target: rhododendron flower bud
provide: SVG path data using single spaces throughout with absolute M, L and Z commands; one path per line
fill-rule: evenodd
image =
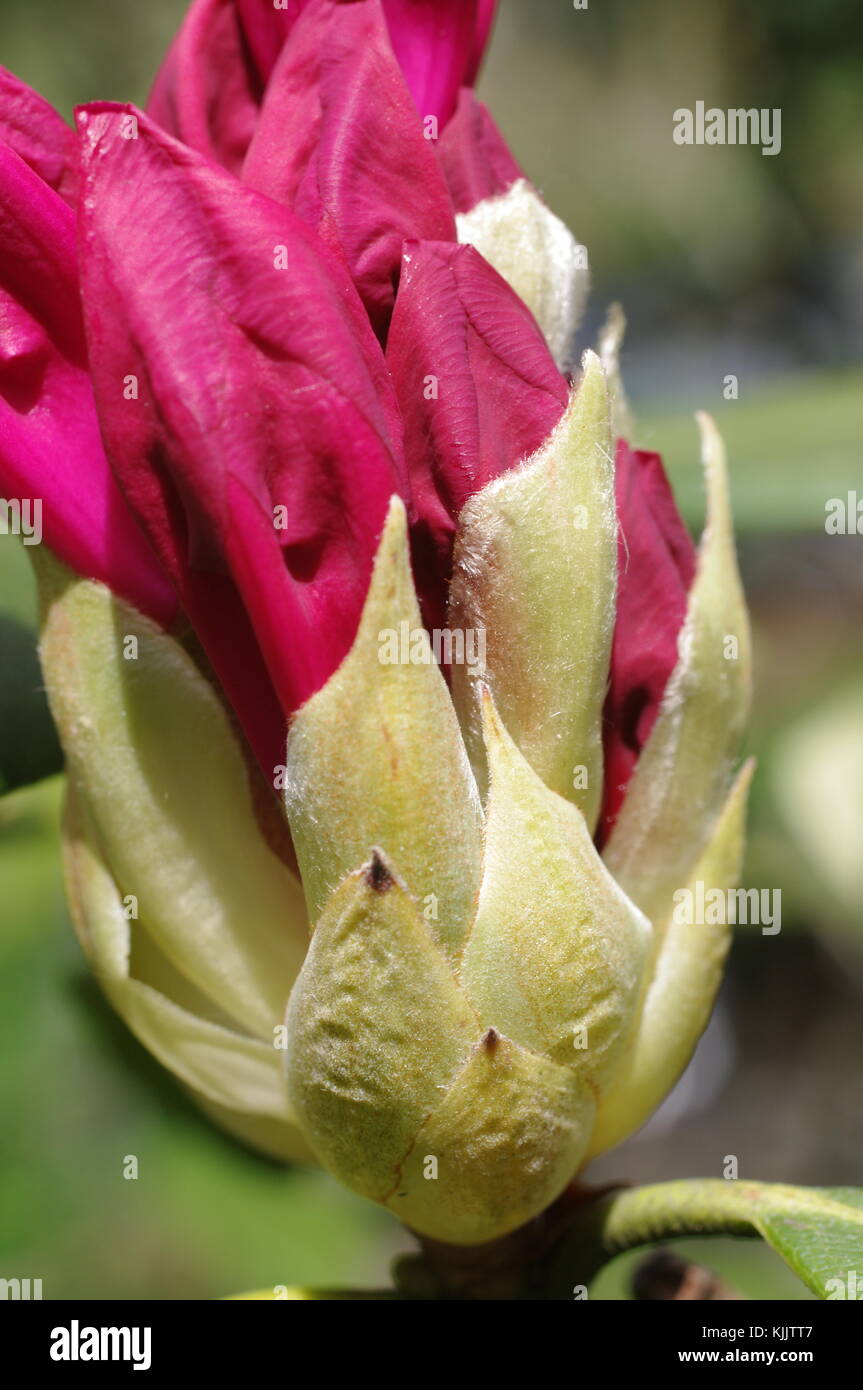
M 541 202 L 470 90 L 494 6 L 485 0 L 307 0 L 276 8 L 246 0 L 196 0 L 159 81 L 150 114 L 102 102 L 78 112 L 76 161 L 51 109 L 11 77 L 0 80 L 0 499 L 43 504 L 44 545 L 32 547 L 41 596 L 40 661 L 69 768 L 64 850 L 69 901 L 82 946 L 115 1009 L 218 1123 L 277 1157 L 314 1160 L 426 1236 L 463 1245 L 491 1241 L 543 1212 L 591 1158 L 639 1126 L 681 1073 L 709 1016 L 728 943 L 727 925 L 680 926 L 672 910 L 680 889 L 732 887 L 739 871 L 749 767 L 736 768 L 749 705 L 749 634 L 734 553 L 723 448 L 711 420 L 700 419 L 709 505 L 697 553 L 679 517 L 658 456 L 632 448 L 617 359 L 623 316 L 613 313 L 597 353 L 571 357 L 586 266 L 574 238 Z
M 403 508 L 393 503 L 355 645 L 333 679 L 297 713 L 288 740 L 286 802 L 314 935 L 288 1009 L 288 1082 L 292 1111 L 322 1162 L 357 1191 L 388 1206 L 421 1233 L 453 1243 L 480 1243 L 507 1232 L 547 1207 L 585 1160 L 639 1125 L 678 1075 L 708 1017 L 727 944 L 727 927 L 686 932 L 671 922 L 675 887 L 699 878 L 724 888 L 739 873 L 747 768 L 735 782 L 729 773 L 747 701 L 747 632 L 731 548 L 720 445 L 704 422 L 711 507 L 676 664 L 628 792 L 604 856 L 590 834 L 601 804 L 603 707 L 615 610 L 616 542 L 608 409 L 601 368 L 590 358 L 562 419 L 534 456 L 476 493 L 462 513 L 456 540 L 451 624 L 486 620 L 482 666 L 453 668 L 455 705 L 433 658 L 384 662 L 385 639 L 400 630 L 425 634 L 411 577 Z M 725 658 L 732 632 L 739 643 L 733 663 Z

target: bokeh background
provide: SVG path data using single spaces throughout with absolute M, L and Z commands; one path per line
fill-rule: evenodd
M 714 411 L 728 443 L 742 564 L 756 627 L 757 706 L 750 747 L 759 757 L 745 883 L 782 891 L 782 932 L 739 929 L 718 1011 L 681 1086 L 643 1132 L 592 1170 L 598 1180 L 718 1176 L 732 1154 L 742 1177 L 824 1184 L 863 1184 L 863 537 L 825 534 L 825 504 L 863 487 L 863 11 L 857 0 L 603 0 L 576 11 L 569 0 L 504 0 L 482 90 L 526 170 L 589 249 L 594 293 L 581 341 L 591 342 L 610 302 L 622 300 L 630 322 L 623 364 L 638 423 L 633 442 L 663 451 L 692 530 L 702 523 L 695 408 Z M 59 759 L 34 656 L 34 598 L 26 560 L 16 539 L 0 536 L 0 792 L 0 977 L 0 1276 L 42 1278 L 45 1298 L 211 1298 L 247 1288 L 296 1283 L 369 1286 L 384 1282 L 391 1255 L 408 1244 L 396 1223 L 317 1173 L 282 1171 L 213 1132 L 105 1008 L 82 966 L 64 908 L 58 868 Z M 69 115 L 75 102 L 98 98 L 144 100 L 160 57 L 185 8 L 184 0 L 2 0 L 0 58 Z M 712 106 L 782 108 L 782 153 L 766 158 L 757 147 L 677 147 L 672 140 L 672 112 L 701 100 Z M 804 1299 L 806 1290 L 767 1250 L 747 1242 L 678 1242 L 677 1249 L 710 1263 L 746 1297 Z M 633 1258 L 624 1256 L 603 1273 L 591 1297 L 627 1298 Z M 139 1157 L 138 1181 L 122 1179 L 125 1155 Z M 727 375 L 739 377 L 738 400 L 722 398 Z

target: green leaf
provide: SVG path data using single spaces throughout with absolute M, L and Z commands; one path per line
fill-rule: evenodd
M 827 1188 L 805 1189 L 777 1186 L 769 1190 L 765 1208 L 759 1218 L 758 1229 L 767 1241 L 810 1288 L 822 1298 L 838 1299 L 863 1296 L 863 1189 L 845 1188 Z M 849 1290 L 851 1272 L 856 1272 L 857 1294 Z
M 574 1267 L 583 1269 L 586 1257 L 594 1261 L 594 1271 L 611 1256 L 636 1246 L 673 1237 L 709 1234 L 761 1236 L 815 1294 L 824 1299 L 858 1298 L 863 1290 L 863 1188 L 808 1188 L 744 1181 L 698 1180 L 659 1184 L 613 1194 L 586 1212 L 572 1227 L 555 1255 L 549 1284 L 569 1287 Z

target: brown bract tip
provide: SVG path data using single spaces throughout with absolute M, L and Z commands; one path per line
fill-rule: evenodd
M 370 861 L 364 871 L 366 882 L 372 891 L 378 893 L 386 893 L 394 883 L 394 879 L 379 850 L 374 848 Z
M 488 1029 L 481 1040 L 481 1045 L 487 1053 L 491 1054 L 496 1051 L 500 1038 L 500 1034 L 493 1027 Z

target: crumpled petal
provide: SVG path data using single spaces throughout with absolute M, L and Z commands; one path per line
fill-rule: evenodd
M 100 580 L 162 625 L 168 625 L 176 610 L 176 600 L 154 554 L 124 502 L 105 458 L 88 372 L 79 294 L 75 246 L 75 214 L 28 164 L 0 140 L 0 436 L 0 497 L 42 504 L 42 535 L 47 546 L 78 574 Z
M 166 136 L 133 108 L 99 104 L 79 112 L 83 158 L 82 274 L 91 363 L 102 426 L 111 462 L 163 562 L 265 769 L 281 761 L 286 717 L 327 680 L 353 642 L 390 496 L 405 489 L 395 439 L 397 412 L 383 358 L 348 276 L 296 217 Z M 136 138 L 123 138 L 132 119 Z
M 45 99 L 8 70 L 0 66 L 0 137 L 53 189 L 71 205 L 75 203 L 77 188 L 77 143 L 73 131 Z
M 157 76 L 146 109 L 167 132 L 238 173 L 255 129 L 258 109 L 279 55 L 311 0 L 252 0 L 194 0 Z M 498 0 L 371 0 L 374 9 L 386 15 L 391 41 L 419 114 L 437 116 L 441 129 L 453 114 L 460 86 L 474 82 L 489 35 Z M 340 8 L 353 9 L 354 0 L 341 0 Z
M 296 27 L 270 81 L 257 129 L 243 168 L 244 181 L 285 204 L 328 239 L 334 236 L 376 328 L 383 336 L 391 313 L 405 239 L 455 240 L 453 208 L 438 164 L 392 52 L 378 0 L 363 0 L 347 5 L 337 0 L 312 0 Z
M 600 842 L 604 842 L 612 830 L 638 758 L 655 723 L 664 691 L 678 658 L 678 637 L 686 615 L 687 600 L 696 569 L 696 550 L 679 513 L 659 454 L 633 449 L 621 438 L 616 449 L 615 486 L 618 521 L 618 594 L 610 681 L 604 712 L 605 796 L 599 830 Z
M 513 184 L 524 176 L 486 106 L 480 102 L 470 88 L 464 87 L 460 93 L 455 113 L 442 133 L 436 149 L 456 212 L 467 213 L 483 200 L 503 195 Z
M 460 88 L 475 81 L 494 15 L 497 0 L 382 0 L 388 23 L 393 47 L 421 116 L 435 115 L 441 127 L 448 122 L 455 109 Z
M 401 279 L 388 341 L 387 358 L 405 418 L 405 449 L 416 519 L 413 530 L 415 570 L 428 627 L 443 627 L 457 518 L 468 498 L 538 449 L 557 424 L 568 402 L 568 384 L 557 370 L 540 331 L 529 310 L 472 247 L 429 242 L 406 245 Z
M 261 0 L 240 5 L 234 0 L 194 0 L 156 78 L 147 106 L 148 113 L 169 133 L 233 171 L 238 173 L 254 130 L 267 75 L 250 57 L 249 47 L 260 57 L 264 30 L 288 20 L 290 12 L 277 11 L 271 4 L 266 4 L 266 20 L 252 28 L 256 43 L 248 44 L 248 14 L 254 7 L 263 12 Z
M 242 34 L 263 84 L 268 81 L 284 44 L 297 20 L 308 5 L 308 0 L 273 0 L 232 0 L 238 13 Z

